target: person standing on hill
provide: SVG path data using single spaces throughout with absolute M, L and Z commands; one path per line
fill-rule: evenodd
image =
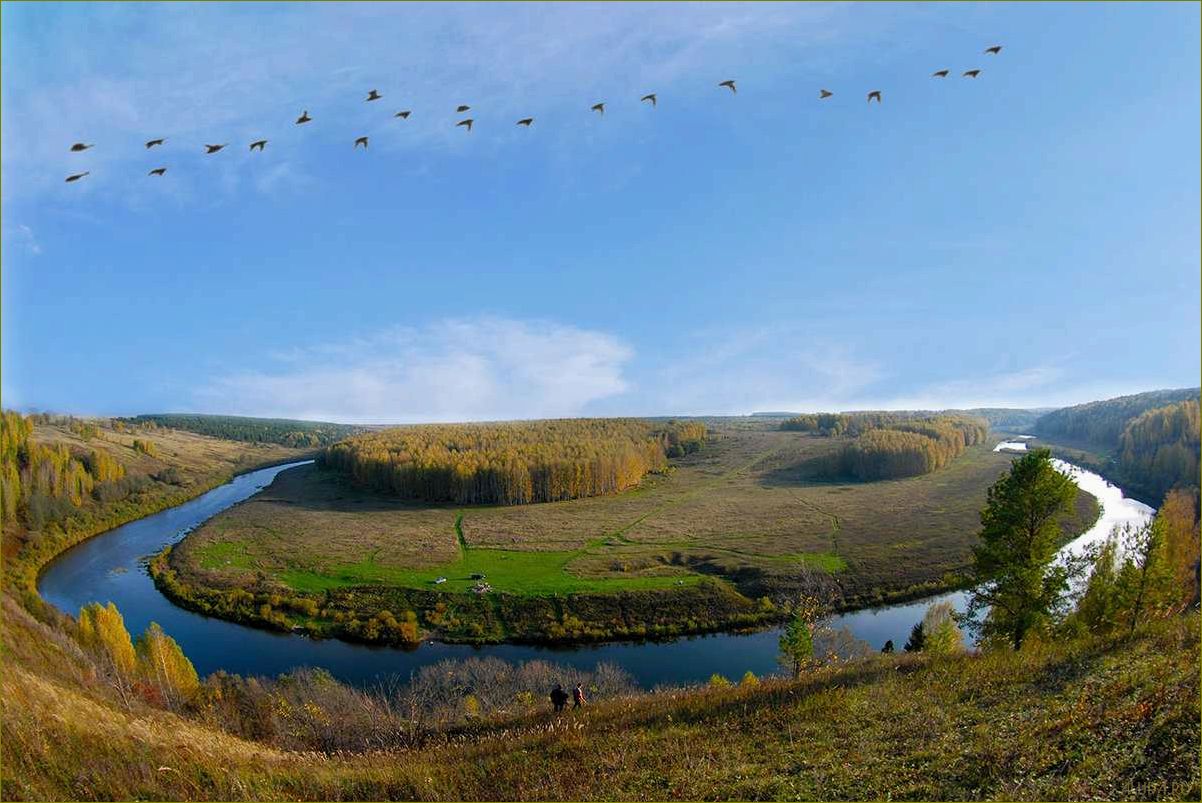
M 555 712 L 562 712 L 566 705 L 568 698 L 567 692 L 563 689 L 562 685 L 557 683 L 552 691 L 550 696 Z
M 577 683 L 572 693 L 573 701 L 573 709 L 580 708 L 585 704 L 585 698 L 581 682 Z

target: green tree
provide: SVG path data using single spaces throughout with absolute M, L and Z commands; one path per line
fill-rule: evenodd
M 918 652 L 922 651 L 925 645 L 925 633 L 923 621 L 918 621 L 912 628 L 908 639 L 904 647 L 905 652 Z
M 1141 527 L 1127 529 L 1124 539 L 1124 560 L 1117 579 L 1118 595 L 1129 632 L 1133 633 L 1139 623 L 1148 619 L 1164 616 L 1173 609 L 1175 600 L 1174 575 L 1169 559 L 1166 520 L 1159 515 Z
M 1077 490 L 1072 481 L 1054 468 L 1049 449 L 1037 449 L 1014 460 L 1009 472 L 990 487 L 982 516 L 981 542 L 973 549 L 975 582 L 970 598 L 966 619 L 974 621 L 982 610 L 989 609 L 980 625 L 984 641 L 1005 638 L 1017 651 L 1029 633 L 1047 626 L 1062 609 L 1068 584 L 1068 568 L 1053 562 L 1061 536 L 1058 520 L 1072 509 Z
M 793 606 L 779 640 L 779 662 L 790 670 L 794 678 L 799 677 L 804 669 L 813 664 L 815 655 L 815 635 L 825 615 L 825 607 L 817 598 L 810 596 L 803 596 Z
M 950 602 L 944 601 L 931 605 L 925 613 L 922 623 L 922 631 L 924 635 L 922 650 L 933 654 L 946 655 L 962 652 L 964 647 L 962 634 L 956 622 L 954 608 Z
M 1101 546 L 1094 560 L 1089 580 L 1085 591 L 1077 605 L 1076 621 L 1089 632 L 1102 635 L 1112 632 L 1119 624 L 1120 604 L 1118 582 L 1118 538 L 1116 529 Z

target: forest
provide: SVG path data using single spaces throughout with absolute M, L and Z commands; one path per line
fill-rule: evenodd
M 1197 485 L 1199 477 L 1199 451 L 1201 446 L 1199 432 L 1199 402 L 1195 399 L 1148 410 L 1130 421 L 1124 429 L 1120 440 L 1119 467 L 1121 475 L 1154 497 L 1159 497 L 1175 488 L 1189 488 Z
M 1053 411 L 1040 417 L 1034 427 L 1034 433 L 1044 439 L 1088 446 L 1100 451 L 1108 452 L 1116 449 L 1128 423 L 1148 410 L 1179 402 L 1199 399 L 1199 388 L 1152 391 L 1082 404 Z
M 44 445 L 32 441 L 34 418 L 4 410 L 0 430 L 0 516 L 5 524 L 19 520 L 32 531 L 39 531 L 51 524 L 64 522 L 92 498 L 103 502 L 119 500 L 137 492 L 150 480 L 146 477 L 127 477 L 124 466 L 104 450 L 73 451 L 64 444 Z M 95 425 L 81 424 L 72 428 L 78 432 Z M 88 438 L 97 436 L 89 431 Z
M 475 504 L 524 504 L 564 500 L 613 493 L 635 486 L 647 473 L 664 471 L 669 457 L 678 457 L 696 450 L 706 439 L 706 428 L 702 423 L 670 421 L 662 425 L 638 419 L 565 419 L 541 421 L 482 424 L 432 425 L 402 427 L 357 435 L 327 447 L 319 456 L 319 464 L 344 473 L 356 484 L 391 493 L 399 497 L 436 503 Z
M 294 448 L 316 448 L 326 446 L 363 430 L 363 427 L 333 423 L 218 415 L 186 414 L 141 415 L 123 420 L 137 426 L 161 426 L 229 440 L 256 443 L 272 443 Z
M 781 430 L 811 432 L 825 436 L 854 438 L 850 442 L 816 462 L 817 475 L 827 478 L 850 478 L 867 481 L 917 476 L 938 470 L 960 455 L 966 448 L 984 440 L 989 430 L 985 420 L 964 416 L 882 412 L 840 414 L 822 413 L 797 416 L 782 422 Z
M 1199 480 L 1199 389 L 1156 391 L 1075 406 L 1050 413 L 1040 419 L 1034 431 L 1042 438 L 1074 444 L 1085 444 L 1102 455 L 1101 460 L 1089 466 L 1105 474 L 1146 499 L 1158 500 L 1171 489 L 1197 487 Z

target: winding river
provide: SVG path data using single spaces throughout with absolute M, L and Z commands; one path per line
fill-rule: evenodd
M 178 641 L 202 676 L 218 670 L 247 675 L 277 675 L 302 666 L 320 666 L 346 682 L 366 686 L 396 673 L 407 678 L 412 671 L 444 659 L 493 656 L 510 661 L 544 659 L 588 669 L 603 661 L 622 665 L 643 687 L 702 682 L 715 673 L 736 679 L 749 670 L 761 675 L 777 671 L 778 630 L 688 637 L 662 642 L 624 642 L 564 647 L 503 644 L 478 647 L 428 642 L 413 650 L 363 645 L 256 629 L 187 611 L 174 605 L 155 589 L 143 561 L 208 519 L 269 485 L 278 473 L 305 463 L 295 463 L 253 471 L 182 505 L 108 531 L 67 550 L 48 565 L 37 583 L 43 599 L 72 614 L 89 602 L 116 602 L 131 632 L 137 634 L 153 620 Z M 899 649 L 930 603 L 946 599 L 962 610 L 966 592 L 955 592 L 908 603 L 846 613 L 835 617 L 831 624 L 878 648 L 890 638 Z M 1096 524 L 1061 551 L 1078 551 L 1106 537 L 1116 525 L 1143 523 L 1155 512 L 1151 507 L 1124 497 L 1120 489 L 1095 474 L 1057 460 L 1057 468 L 1074 479 L 1079 487 L 1097 498 L 1104 511 Z M 1025 450 L 1023 442 L 998 444 L 1001 451 Z

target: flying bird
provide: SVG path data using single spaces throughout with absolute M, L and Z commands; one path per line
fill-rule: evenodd
M 365 102 L 368 102 L 378 100 L 382 97 L 376 89 L 370 90 Z
M 85 144 L 80 142 L 76 142 L 70 147 L 70 151 L 75 152 L 80 152 L 88 149 L 94 146 L 91 144 Z
M 867 102 L 871 103 L 874 98 L 878 103 L 882 103 L 882 94 L 880 90 L 875 90 L 869 92 L 867 96 Z
M 529 117 L 528 118 L 524 118 L 517 121 L 516 125 L 524 125 L 522 126 L 530 127 L 534 119 L 535 118 Z
M 604 102 L 595 103 L 591 108 L 592 111 L 595 111 L 604 116 L 604 109 L 605 105 Z
M 165 142 L 165 138 L 159 138 L 150 140 L 145 143 L 145 147 L 149 149 L 156 146 L 161 146 Z
M 310 122 L 312 118 L 308 114 L 307 110 L 303 110 L 301 117 L 300 115 L 295 122 L 297 125 L 302 124 Z
M 263 139 L 251 143 L 249 147 L 250 150 L 256 150 L 263 151 L 269 140 Z
M 826 89 L 820 89 L 820 93 L 819 98 L 820 100 L 830 98 L 828 97 L 834 96 L 832 92 Z
M 399 118 L 406 119 L 410 116 L 411 112 L 410 110 L 402 110 L 404 111 L 399 111 L 393 116 Z
M 81 173 L 68 176 L 65 180 L 68 183 L 77 181 L 90 174 L 90 171 Z
M 726 80 L 718 84 L 719 87 L 725 87 L 730 89 L 732 93 L 737 94 L 737 89 L 734 80 Z
M 149 171 L 148 175 L 153 176 L 163 176 L 168 168 L 163 167 L 159 167 Z
M 469 133 L 471 131 L 473 122 L 473 118 L 467 118 L 457 123 L 455 127 L 466 127 Z
M 995 45 L 986 49 L 984 52 L 985 53 L 996 55 L 999 54 L 1003 46 L 999 45 Z
M 962 77 L 968 77 L 975 78 L 981 73 L 981 69 L 972 69 L 965 71 L 962 75 Z
M 949 75 L 949 69 L 942 69 L 932 73 L 932 77 L 945 78 Z
M 460 105 L 456 108 L 457 113 L 462 113 L 468 111 L 471 107 L 468 105 Z
M 366 150 L 368 147 L 368 136 L 361 136 L 356 139 L 353 147 L 356 148 L 362 145 Z
M 650 101 L 650 102 L 653 107 L 657 106 L 657 95 L 654 93 L 649 93 L 641 98 L 640 102 Z
M 226 144 L 217 145 L 205 144 L 206 154 L 212 154 L 217 152 L 226 147 Z

